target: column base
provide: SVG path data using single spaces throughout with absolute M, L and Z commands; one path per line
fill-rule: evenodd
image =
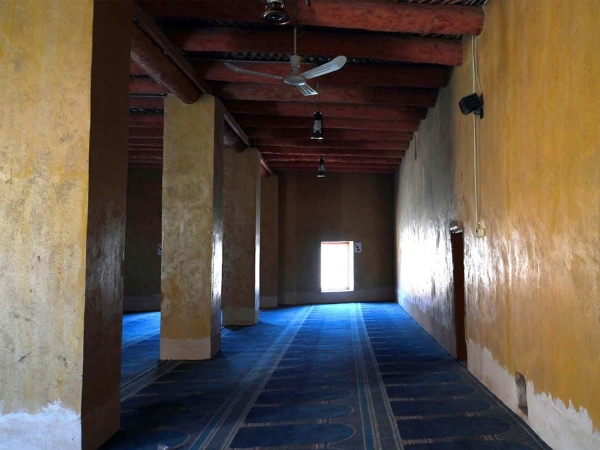
M 174 339 L 161 338 L 160 343 L 160 360 L 203 360 L 210 359 L 216 355 L 221 349 L 221 335 L 218 333 L 209 338 L 198 339 L 172 340 Z
M 246 308 L 225 307 L 223 310 L 223 326 L 233 325 L 248 326 L 254 325 L 259 322 L 260 311 L 253 308 Z

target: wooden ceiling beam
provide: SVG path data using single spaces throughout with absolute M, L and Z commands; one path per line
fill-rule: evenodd
M 331 73 L 319 80 L 322 85 L 343 85 L 348 84 L 355 85 L 391 87 L 410 87 L 437 88 L 446 87 L 450 73 L 448 67 L 436 65 L 404 66 L 397 66 L 366 64 L 347 64 L 342 70 Z M 281 80 L 258 77 L 235 72 L 227 68 L 222 61 L 209 61 L 197 60 L 192 64 L 203 79 L 211 81 L 240 82 L 256 82 L 266 84 L 282 84 Z M 290 74 L 290 62 L 261 62 L 233 61 L 236 65 L 244 69 L 261 72 L 278 76 L 285 76 Z M 130 68 L 131 75 L 141 76 L 146 75 L 133 61 Z M 301 71 L 305 71 L 318 66 L 315 64 L 303 63 Z M 225 27 L 218 30 L 230 30 Z
M 438 93 L 437 89 L 348 86 L 331 85 L 326 87 L 321 86 L 319 90 L 319 102 L 328 103 L 409 105 L 413 106 L 430 107 L 435 106 Z M 315 96 L 303 96 L 297 88 L 283 84 L 274 85 L 255 83 L 238 83 L 212 82 L 216 95 L 225 100 L 277 101 L 288 101 L 314 103 L 316 99 Z M 317 86 L 312 79 L 312 86 Z
M 325 121 L 332 117 L 341 118 L 400 120 L 421 120 L 425 118 L 427 113 L 427 108 L 423 107 L 388 105 L 363 105 L 320 102 L 320 110 L 323 114 Z M 312 117 L 316 106 L 303 102 L 294 102 L 274 101 L 268 102 L 233 100 L 223 102 L 231 112 L 256 115 Z
M 320 156 L 325 157 L 330 156 L 368 156 L 384 158 L 402 158 L 405 154 L 405 150 L 384 150 L 362 149 L 330 148 L 321 148 L 285 147 L 276 147 L 262 146 L 260 149 L 261 154 L 267 158 L 276 155 L 287 155 L 296 156 L 294 155 Z
M 130 78 L 130 86 L 129 90 L 130 94 L 144 95 L 165 95 L 169 93 L 169 89 L 159 83 L 150 77 L 141 77 L 139 78 Z
M 138 158 L 131 158 L 132 157 L 128 158 L 128 160 L 129 162 L 146 163 L 162 164 L 164 160 L 160 159 L 156 159 Z
M 391 61 L 452 66 L 462 65 L 462 44 L 460 40 L 438 39 L 409 36 L 364 34 L 341 32 L 327 32 L 303 30 L 298 39 L 298 52 L 303 55 L 334 56 L 343 55 L 349 58 L 362 58 Z M 290 30 L 252 30 L 220 27 L 212 28 L 188 29 L 174 32 L 169 35 L 174 42 L 186 52 L 230 52 L 293 53 L 293 36 Z M 447 68 L 439 67 L 440 72 Z M 195 66 L 199 69 L 203 66 Z
M 143 69 L 134 62 L 132 61 L 130 61 L 130 75 L 148 75 Z
M 354 165 L 345 164 L 341 165 L 329 165 L 326 169 L 326 173 L 339 172 L 343 171 L 361 173 L 379 172 L 394 173 L 398 167 L 389 166 L 369 165 L 360 165 L 362 164 Z M 314 171 L 315 176 L 316 178 L 318 167 L 318 161 L 316 165 L 293 164 L 289 164 L 273 166 L 273 170 L 278 171 L 286 170 L 299 171 Z
M 131 59 L 153 79 L 163 85 L 158 88 L 161 88 L 163 92 L 166 90 L 172 93 L 180 99 L 183 103 L 190 104 L 195 102 L 199 98 L 201 94 L 188 78 L 181 72 L 153 41 L 150 37 L 136 25 L 132 24 L 133 30 L 131 44 Z M 133 82 L 142 79 L 132 79 Z
M 353 0 L 321 0 L 310 2 L 309 6 L 302 2 L 297 2 L 297 24 L 337 28 L 345 28 L 389 32 L 397 32 L 423 34 L 466 35 L 479 35 L 483 29 L 484 17 L 483 9 L 479 7 L 454 5 L 428 5 L 402 2 Z M 213 1 L 183 0 L 177 1 L 143 0 L 142 4 L 153 16 L 187 17 L 265 23 L 261 18 L 265 6 L 261 2 L 244 0 Z
M 362 174 L 385 175 L 392 175 L 395 173 L 395 169 L 379 169 L 366 167 L 356 168 L 350 168 L 338 167 L 338 168 L 327 169 L 327 174 L 336 173 L 353 173 Z M 305 167 L 300 166 L 296 167 L 281 167 L 277 169 L 277 172 L 313 172 L 315 171 L 314 167 Z
M 400 164 L 396 166 L 365 164 L 334 163 L 328 164 L 326 162 L 326 173 L 341 171 L 364 172 L 377 171 L 385 171 L 392 174 L 398 168 Z M 273 170 L 279 171 L 282 170 L 301 170 L 314 171 L 315 177 L 318 169 L 318 160 L 317 162 L 308 164 L 304 163 L 279 163 L 272 166 Z
M 435 106 L 438 93 L 437 89 L 419 88 L 400 88 L 369 86 L 357 86 L 330 85 L 326 87 L 321 86 L 319 90 L 319 101 L 325 103 L 401 105 L 428 107 Z M 231 100 L 293 102 L 315 103 L 315 96 L 305 96 L 292 86 L 287 86 L 283 83 L 274 85 L 262 83 L 243 83 L 213 82 L 217 96 L 226 101 Z M 131 78 L 129 85 L 129 93 L 139 95 L 165 95 L 170 91 L 150 78 Z M 314 88 L 316 83 L 312 82 Z
M 417 119 L 401 121 L 387 120 L 379 120 L 361 119 L 326 117 L 324 121 L 325 130 L 334 129 L 365 130 L 398 131 L 417 131 L 420 121 Z M 313 119 L 312 115 L 303 117 L 293 116 L 263 116 L 244 114 L 239 114 L 235 116 L 239 124 L 245 127 L 268 128 L 297 128 L 312 129 Z
M 175 70 L 187 80 L 198 91 L 198 94 L 212 94 L 211 89 L 198 75 L 177 47 L 163 32 L 148 12 L 137 3 L 134 3 L 133 10 L 133 18 L 135 23 L 159 50 L 170 64 L 171 70 Z M 145 71 L 147 68 L 133 57 L 133 49 L 132 52 L 132 60 Z M 167 86 L 163 81 L 155 78 L 158 81 Z M 180 98 L 181 101 L 187 103 L 184 99 Z M 159 61 L 157 56 L 154 61 Z
M 446 86 L 449 76 L 449 68 L 442 66 L 414 66 L 360 65 L 347 64 L 340 70 L 319 78 L 320 86 L 339 85 L 353 85 L 391 87 L 439 88 Z M 270 84 L 281 85 L 283 80 L 272 79 L 234 72 L 219 61 L 203 61 L 193 64 L 205 80 L 214 81 Z M 245 69 L 283 77 L 290 74 L 290 62 L 280 63 L 246 62 L 234 62 L 239 67 Z M 317 65 L 314 64 L 303 64 L 301 70 L 305 71 Z
M 401 141 L 320 141 L 315 141 L 308 139 L 258 139 L 255 144 L 259 151 L 264 147 L 285 147 L 330 150 L 337 149 L 389 150 L 400 151 L 404 151 L 408 150 L 409 142 Z M 163 146 L 162 139 L 148 138 L 131 138 L 129 141 L 129 149 L 137 149 L 162 150 Z
M 154 128 L 164 128 L 164 114 L 130 114 L 129 119 L 129 127 Z
M 395 141 L 411 141 L 413 132 L 391 131 L 367 130 L 331 129 L 324 129 L 323 133 L 325 140 L 344 141 L 368 140 Z M 278 139 L 282 138 L 289 139 L 310 139 L 311 135 L 311 128 L 304 129 L 296 128 L 246 128 L 248 136 L 253 139 Z
M 438 88 L 447 86 L 450 72 L 447 67 L 434 65 L 420 66 L 394 66 L 367 64 L 362 65 L 347 64 L 342 70 L 331 73 L 319 80 L 321 85 L 354 85 L 392 87 L 407 87 Z M 258 77 L 235 72 L 227 68 L 222 61 L 201 61 L 195 61 L 194 66 L 203 78 L 210 81 L 239 82 L 255 82 L 265 84 L 282 84 L 281 80 Z M 236 65 L 243 69 L 261 72 L 278 76 L 285 76 L 290 74 L 290 62 L 278 62 L 274 63 L 260 62 L 234 61 Z M 131 67 L 131 75 L 147 75 L 132 62 Z M 301 69 L 305 71 L 317 66 L 315 64 L 303 64 Z M 157 90 L 157 86 L 152 86 L 152 90 Z
M 128 163 L 128 167 L 129 169 L 148 170 L 162 170 L 162 163 L 157 164 L 153 163 L 144 163 L 134 162 L 130 162 Z
M 310 158 L 319 157 L 361 157 L 380 158 L 399 159 L 404 157 L 406 151 L 400 150 L 384 150 L 362 149 L 329 148 L 275 147 L 269 147 L 265 146 L 260 149 L 261 155 L 268 159 L 272 158 L 287 157 L 306 157 Z M 163 153 L 162 147 L 129 147 L 129 155 L 146 155 L 152 157 L 161 157 Z
M 164 109 L 164 99 L 162 96 L 154 97 L 141 97 L 131 96 L 130 98 L 129 107 L 132 108 L 139 109 L 162 110 Z
M 142 137 L 144 138 L 136 137 L 131 137 L 127 140 L 130 147 L 135 146 L 142 146 L 155 147 L 157 146 L 162 148 L 163 142 L 163 138 L 156 138 Z
M 152 76 L 154 80 L 164 86 L 184 103 L 193 103 L 199 98 L 200 94 L 212 94 L 211 88 L 200 78 L 195 70 L 183 56 L 179 50 L 166 36 L 147 12 L 138 3 L 134 3 L 133 13 L 134 25 L 131 56 L 133 61 L 142 69 Z M 228 111 L 224 109 L 224 116 L 225 120 L 246 146 L 251 146 L 250 140 Z
M 136 127 L 129 127 L 129 138 L 158 138 L 163 139 L 163 128 Z
M 355 164 L 371 164 L 395 166 L 399 164 L 399 159 L 391 159 L 367 157 L 359 157 L 355 156 L 351 157 L 343 156 L 328 156 L 325 158 L 325 164 L 337 163 L 344 164 L 342 163 Z M 265 160 L 272 165 L 276 165 L 281 163 L 306 162 L 310 163 L 314 162 L 318 165 L 320 157 L 302 156 L 290 157 L 282 156 L 280 157 L 270 157 Z
M 131 149 L 131 147 L 127 152 L 131 155 L 143 155 L 141 154 L 152 156 L 162 156 L 164 150 L 160 149 L 145 149 L 135 148 Z
M 128 142 L 128 149 L 131 150 L 143 149 L 154 150 L 158 150 L 162 151 L 163 149 L 163 144 L 161 141 L 155 140 L 151 143 L 144 143 Z
M 420 121 L 417 119 L 403 121 L 387 120 L 379 120 L 327 117 L 325 120 L 326 129 L 343 129 L 366 130 L 399 131 L 417 131 Z M 312 115 L 303 117 L 295 116 L 262 116 L 246 114 L 239 114 L 235 116 L 237 121 L 242 127 L 271 128 L 311 128 L 313 120 Z M 129 127 L 156 128 L 162 128 L 164 125 L 164 118 L 162 114 L 130 114 Z
M 391 150 L 407 150 L 409 146 L 409 141 L 334 141 L 330 140 L 320 141 L 316 141 L 308 139 L 261 139 L 255 141 L 256 145 L 259 150 L 264 146 L 274 147 L 317 148 L 325 149 L 342 148 Z

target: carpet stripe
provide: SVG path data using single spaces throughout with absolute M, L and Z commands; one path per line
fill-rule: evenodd
M 243 422 L 248 411 L 258 396 L 269 377 L 264 377 L 257 382 L 258 375 L 262 375 L 261 370 L 265 367 L 269 367 L 272 372 L 279 361 L 295 335 L 310 312 L 313 308 L 305 308 L 292 320 L 266 353 L 258 360 L 254 367 L 246 376 L 228 399 L 215 414 L 211 420 L 190 447 L 190 450 L 217 450 L 226 448 Z M 245 393 L 250 390 L 251 394 L 245 403 L 244 414 L 238 416 L 230 430 L 223 430 L 223 423 L 229 419 L 234 409 L 241 401 Z

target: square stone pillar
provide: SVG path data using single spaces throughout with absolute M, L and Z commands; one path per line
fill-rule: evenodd
M 260 259 L 260 309 L 273 308 L 278 307 L 278 207 L 278 178 L 275 174 L 261 180 L 261 234 Z
M 184 104 L 170 94 L 165 100 L 162 215 L 163 247 L 161 271 L 161 323 L 160 356 L 162 360 L 199 360 L 212 358 L 220 349 L 220 321 L 223 251 L 223 143 L 224 119 L 222 105 L 212 96 L 204 95 L 194 104 Z
M 223 325 L 254 325 L 259 321 L 260 271 L 260 158 L 258 150 L 250 148 L 238 154 L 229 148 L 225 148 L 224 179 L 224 204 L 225 208 L 224 231 L 223 297 Z
M 55 448 L 96 449 L 119 429 L 123 253 L 125 233 L 130 48 L 133 4 L 129 1 L 29 0 L 4 0 L 0 2 L 0 231 L 0 410 L 0 434 L 11 436 L 10 448 L 39 448 L 39 435 Z

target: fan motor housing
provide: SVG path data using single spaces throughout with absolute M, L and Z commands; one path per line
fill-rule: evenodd
M 262 19 L 272 24 L 284 25 L 290 22 L 291 18 L 285 9 L 285 0 L 266 0 L 266 5 L 265 10 L 262 15 Z
M 289 75 L 284 78 L 284 83 L 294 86 L 299 86 L 307 84 L 305 78 L 299 75 Z

